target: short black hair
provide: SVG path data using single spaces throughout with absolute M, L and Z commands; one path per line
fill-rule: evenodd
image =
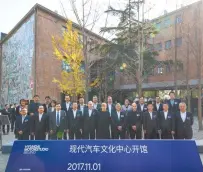
M 46 98 L 51 99 L 50 96 L 46 96 L 45 99 L 48 99 Z
M 5 104 L 5 107 L 9 105 L 7 104 Z
M 39 99 L 39 95 L 34 95 L 33 98 L 38 97 Z
M 62 105 L 58 102 L 56 102 L 56 105 Z
M 170 95 L 171 94 L 175 94 L 175 92 L 174 91 L 170 91 L 169 94 Z
M 56 100 L 52 100 L 51 103 L 54 103 L 56 106 L 57 102 Z

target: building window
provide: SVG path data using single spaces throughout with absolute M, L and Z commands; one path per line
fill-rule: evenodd
M 172 44 L 171 46 L 171 40 L 169 40 L 165 42 L 165 48 L 166 50 L 171 48 Z
M 182 37 L 180 38 L 176 38 L 175 41 L 175 45 L 178 47 L 182 45 Z
M 158 67 L 157 70 L 158 75 L 159 74 L 163 74 L 164 68 L 162 67 Z
M 162 51 L 162 43 L 158 43 L 156 44 L 155 45 L 155 51 Z
M 170 73 L 171 72 L 171 68 L 170 64 L 167 64 L 165 67 L 166 73 Z
M 171 22 L 170 24 L 170 19 L 166 19 L 164 22 L 164 26 L 165 28 L 170 26 Z
M 182 17 L 183 16 L 180 15 L 176 16 L 175 22 L 176 24 L 181 23 L 182 23 Z

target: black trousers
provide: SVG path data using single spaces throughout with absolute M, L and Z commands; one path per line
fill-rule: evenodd
M 147 131 L 145 135 L 145 139 L 157 139 L 157 133 L 154 129 L 153 131 Z
M 182 133 L 178 132 L 177 135 L 176 139 L 190 139 L 188 140 L 192 139 L 192 133 L 190 132 L 184 131 L 180 132 Z
M 63 134 L 63 139 L 66 140 L 67 140 L 67 133 L 65 131 Z
M 82 138 L 82 134 L 81 134 L 80 130 L 69 130 L 69 139 L 72 140 L 77 139 L 81 139 Z
M 136 139 L 134 138 L 138 139 L 142 139 L 142 130 L 139 129 L 135 131 L 134 130 L 130 130 L 130 138 L 132 139 Z M 135 136 L 136 136 L 136 137 L 135 138 Z
M 7 133 L 5 132 L 9 133 L 10 129 L 10 125 L 4 125 L 2 126 L 3 130 L 3 134 Z M 5 131 L 5 126 L 7 126 L 7 131 Z
M 25 133 L 27 134 L 18 134 L 18 140 L 29 140 L 29 134 Z
M 46 136 L 45 133 L 41 132 L 36 132 L 35 135 L 35 140 L 46 140 Z
M 14 129 L 15 121 L 15 119 L 11 119 L 11 131 L 15 130 Z
M 125 130 L 123 131 L 117 131 L 119 130 L 115 131 L 115 129 L 113 133 L 114 133 L 114 139 L 119 139 L 120 138 L 121 139 L 125 139 Z
M 84 130 L 83 137 L 81 138 L 88 139 L 95 139 L 95 130 L 86 130 L 85 132 Z

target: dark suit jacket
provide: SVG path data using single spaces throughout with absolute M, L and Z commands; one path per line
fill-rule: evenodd
M 96 110 L 101 111 L 101 104 L 97 103 Z M 93 105 L 94 105 L 94 104 L 93 103 Z M 94 109 L 94 106 L 93 107 Z
M 22 121 L 22 116 L 19 116 L 16 118 L 16 122 L 15 127 L 17 134 L 19 131 L 23 131 L 23 134 L 28 135 L 30 134 L 30 128 L 31 130 L 30 123 L 30 117 L 28 114 L 25 118 L 23 124 Z
M 192 129 L 193 121 L 193 117 L 192 113 L 188 112 L 186 114 L 186 118 L 185 122 L 182 121 L 181 114 L 179 111 L 176 115 L 175 121 L 176 125 L 176 132 L 177 136 L 182 135 L 183 135 L 184 132 L 186 132 L 189 137 L 190 135 L 191 139 L 193 134 Z
M 70 101 L 70 104 L 69 109 L 66 108 L 66 102 L 65 102 L 61 104 L 61 109 L 65 111 L 67 115 L 68 114 L 68 110 L 69 111 L 72 109 L 72 103 Z
M 154 111 L 159 112 L 163 111 L 163 104 L 160 103 L 159 108 L 158 110 L 155 102 L 154 107 Z
M 10 120 L 11 117 L 11 113 L 8 108 L 7 112 L 6 109 L 4 109 L 1 111 L 2 115 L 7 115 Z
M 29 104 L 28 109 L 29 114 L 32 113 L 37 114 L 38 112 L 38 108 L 40 104 L 41 103 L 36 103 L 32 102 L 34 103 Z
M 83 128 L 83 121 L 82 112 L 79 110 L 77 110 L 75 119 L 74 116 L 73 111 L 72 108 L 68 114 L 68 122 L 69 126 L 68 124 L 70 130 L 75 131 Z
M 31 121 L 31 132 L 35 133 L 39 132 L 43 133 L 48 132 L 49 126 L 48 115 L 44 113 L 42 116 L 41 121 L 39 121 L 39 114 L 37 114 L 31 117 L 32 118 L 33 118 Z
M 131 127 L 135 125 L 137 129 L 137 130 L 141 130 L 142 128 L 142 119 L 143 121 L 142 117 L 143 119 L 143 114 L 141 112 L 135 111 L 132 111 L 128 112 L 128 121 L 127 119 L 128 123 L 128 127 L 129 125 L 130 129 L 133 128 Z
M 157 112 L 152 112 L 152 118 L 151 120 L 150 114 L 149 112 L 145 112 L 143 115 L 143 120 L 144 118 L 143 123 L 143 129 L 146 130 L 147 133 L 152 133 L 150 132 L 156 131 L 156 133 L 159 129 L 158 116 Z
M 170 131 L 175 131 L 175 115 L 171 113 L 168 112 L 167 117 L 167 119 L 165 119 L 164 112 L 162 112 L 164 111 L 160 112 L 159 117 L 159 125 L 162 132 L 165 131 L 172 132 Z
M 142 112 L 147 112 L 148 111 L 147 106 L 147 104 L 144 104 L 143 111 L 141 109 L 141 105 L 139 103 L 137 106 L 137 111 Z
M 65 132 L 63 131 L 68 129 L 68 125 L 66 113 L 64 110 L 61 110 L 60 113 L 61 113 L 60 118 L 60 122 L 59 131 L 61 132 Z M 49 113 L 49 130 L 53 130 L 55 133 L 57 128 L 56 123 L 56 111 Z
M 44 113 L 47 113 L 48 111 L 46 104 L 43 104 L 44 109 Z M 51 107 L 51 102 L 48 106 L 48 108 Z
M 83 107 L 84 105 L 82 114 L 84 114 L 84 111 L 88 108 L 87 105 L 84 104 Z M 78 104 L 78 105 L 78 110 L 82 111 L 81 110 L 80 104 Z
M 174 99 L 174 103 L 173 107 L 169 99 L 167 102 L 167 103 L 169 107 L 169 112 L 172 112 L 170 113 L 177 114 L 175 113 L 179 112 L 179 106 L 180 100 L 178 99 Z
M 115 106 L 113 103 L 111 109 L 111 114 L 109 115 L 111 115 L 116 111 Z M 107 111 L 109 111 L 108 102 L 107 104 Z
M 126 116 L 124 112 L 120 112 L 120 121 L 118 118 L 117 111 L 114 111 L 111 116 L 112 123 L 113 127 L 113 129 L 117 131 L 117 127 L 120 126 L 122 126 L 122 130 L 124 131 L 126 127 Z
M 92 113 L 90 118 L 89 116 L 89 112 L 87 107 L 84 112 L 83 119 L 83 125 L 84 131 L 92 131 L 96 129 L 96 121 L 97 123 L 96 119 L 97 121 L 98 111 L 96 109 L 92 109 Z

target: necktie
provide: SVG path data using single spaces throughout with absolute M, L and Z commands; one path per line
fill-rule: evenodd
M 60 124 L 59 113 L 58 111 L 57 114 L 57 120 L 56 123 L 58 127 Z

